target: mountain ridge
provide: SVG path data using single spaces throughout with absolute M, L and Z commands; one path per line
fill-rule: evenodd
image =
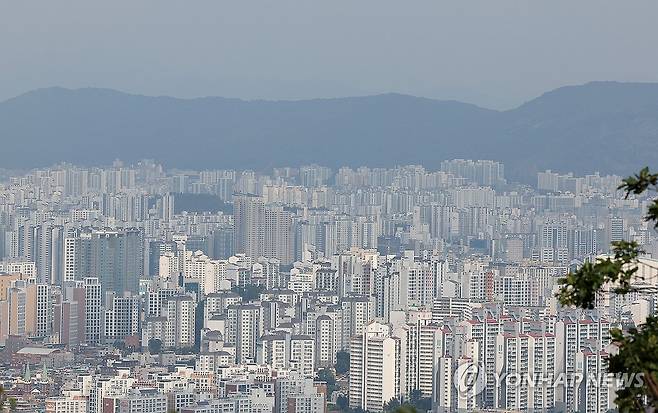
M 504 162 L 511 179 L 533 181 L 535 172 L 546 168 L 579 173 L 594 172 L 628 174 L 658 158 L 658 83 L 591 82 L 583 85 L 567 86 L 550 91 L 513 109 L 500 111 L 451 100 L 439 100 L 394 93 L 352 97 L 302 100 L 247 100 L 211 96 L 187 99 L 164 96 L 153 97 L 100 88 L 65 89 L 57 87 L 40 89 L 0 102 L 0 144 L 3 166 L 20 168 L 44 166 L 63 161 L 85 164 L 107 164 L 117 157 L 131 162 L 146 157 L 157 159 L 169 167 L 194 168 L 243 168 L 265 170 L 274 166 L 297 165 L 315 162 L 336 168 L 342 166 L 389 166 L 416 163 L 436 170 L 443 159 L 464 158 L 494 159 Z
M 165 95 L 150 95 L 128 92 L 110 88 L 100 87 L 90 87 L 70 88 L 58 86 L 51 86 L 31 90 L 13 97 L 0 101 L 0 104 L 33 96 L 40 96 L 44 94 L 48 95 L 54 92 L 60 92 L 70 94 L 77 94 L 91 92 L 105 93 L 111 95 L 119 95 L 142 98 L 167 99 L 187 102 L 213 100 L 232 101 L 246 103 L 286 103 L 338 101 L 348 99 L 360 99 L 393 97 L 408 98 L 425 101 L 448 103 L 456 103 L 466 106 L 470 106 L 491 111 L 500 112 L 502 111 L 488 108 L 472 103 L 464 102 L 454 99 L 438 99 L 395 92 L 385 92 L 368 95 L 345 96 L 339 97 L 322 97 L 306 99 L 267 99 L 263 98 L 251 99 L 247 99 L 232 97 L 217 96 L 213 95 L 190 97 L 180 97 Z

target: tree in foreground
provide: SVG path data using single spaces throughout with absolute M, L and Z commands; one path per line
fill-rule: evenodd
M 557 297 L 562 305 L 579 307 L 585 309 L 593 309 L 598 296 L 605 294 L 658 293 L 657 280 L 644 279 L 638 272 L 639 257 L 644 253 L 636 242 L 620 241 L 612 243 L 613 255 L 585 263 L 575 272 L 570 273 L 559 281 L 560 287 Z M 608 363 L 608 372 L 614 374 L 641 375 L 642 380 L 623 387 L 618 390 L 615 402 L 621 412 L 645 412 L 658 410 L 658 317 L 649 316 L 644 324 L 623 331 L 619 329 L 612 329 L 610 333 L 618 352 L 609 356 Z M 626 191 L 626 199 L 632 194 L 641 195 L 648 191 L 658 192 L 658 174 L 652 174 L 647 167 L 637 174 L 623 180 L 618 189 Z M 645 219 L 658 229 L 658 199 L 654 199 L 650 202 Z

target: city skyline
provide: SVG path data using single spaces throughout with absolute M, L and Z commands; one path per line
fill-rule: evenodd
M 0 1 L 0 265 L 0 413 L 643 413 L 658 410 L 658 125 L 658 1 L 554 0 L 431 0 L 233 1 L 117 0 L 109 2 L 62 0 L 53 2 Z
M 604 382 L 612 328 L 638 326 L 656 311 L 654 289 L 629 298 L 601 295 L 594 310 L 582 311 L 560 305 L 556 296 L 562 276 L 609 253 L 611 243 L 631 239 L 647 253 L 638 261 L 641 277 L 633 285 L 650 285 L 658 278 L 658 239 L 641 214 L 651 198 L 624 194 L 618 187 L 622 178 L 614 175 L 538 172 L 531 186 L 508 179 L 505 165 L 494 160 L 444 159 L 430 170 L 418 165 L 334 169 L 314 164 L 261 171 L 225 169 L 169 170 L 153 160 L 89 167 L 64 164 L 5 175 L 0 181 L 0 361 L 8 373 L 3 381 L 24 407 L 27 402 L 48 413 L 102 413 L 104 406 L 116 406 L 119 411 L 165 413 L 173 408 L 183 413 L 247 410 L 254 413 L 393 411 L 396 403 L 411 400 L 417 409 L 440 413 L 481 408 L 519 411 L 556 410 L 607 410 L 614 406 L 615 385 Z M 40 383 L 52 386 L 44 395 L 21 392 Z M 475 375 L 474 385 L 463 382 L 463 374 Z M 174 368 L 169 357 L 190 362 Z

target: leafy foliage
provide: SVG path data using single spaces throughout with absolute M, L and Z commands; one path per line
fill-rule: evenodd
M 344 374 L 349 372 L 350 366 L 350 356 L 349 352 L 345 351 L 339 351 L 336 355 L 336 360 L 335 369 L 337 374 Z
M 624 179 L 618 189 L 625 190 L 627 199 L 632 194 L 639 195 L 650 189 L 658 192 L 658 173 L 654 174 L 650 173 L 649 168 L 645 167 L 636 175 Z M 649 206 L 645 220 L 654 223 L 654 228 L 658 228 L 658 199 L 654 199 Z
M 385 404 L 384 408 L 384 412 L 389 413 L 411 413 L 426 412 L 432 409 L 432 399 L 428 397 L 423 397 L 422 391 L 417 389 L 411 391 L 407 400 L 402 400 L 398 398 L 394 398 Z
M 630 373 L 641 374 L 641 378 L 645 386 L 637 386 L 631 385 L 623 386 L 617 393 L 616 402 L 621 412 L 645 411 L 645 407 L 658 408 L 658 317 L 649 317 L 644 325 L 637 328 L 632 328 L 625 334 L 619 329 L 610 330 L 613 341 L 619 348 L 619 353 L 609 357 L 609 373 Z
M 432 401 L 430 397 L 424 397 L 421 390 L 416 389 L 411 391 L 409 395 L 409 404 L 415 407 L 419 412 L 425 412 L 432 409 Z
M 394 412 L 402 406 L 401 400 L 397 398 L 393 398 L 388 402 L 384 405 L 384 411 L 388 413 Z
M 318 371 L 316 378 L 316 380 L 324 382 L 327 384 L 328 397 L 332 396 L 331 395 L 337 388 L 336 378 L 334 373 L 331 369 L 325 368 Z
M 162 341 L 159 339 L 150 339 L 148 342 L 148 350 L 150 354 L 160 354 L 162 350 Z
M 349 399 L 344 395 L 340 395 L 336 400 L 336 405 L 339 410 L 343 411 L 347 411 L 349 408 Z
M 402 403 L 398 398 L 392 398 L 384 407 L 384 412 L 389 413 L 418 413 L 417 408 L 413 404 L 407 403 Z
M 658 200 L 653 200 L 651 204 L 648 207 L 647 217 L 646 215 L 645 219 L 648 221 L 653 221 L 654 223 L 654 228 L 658 228 Z
M 656 188 L 658 184 L 658 174 L 651 174 L 648 167 L 644 167 L 639 173 L 624 179 L 618 189 L 625 190 L 626 192 L 626 199 L 631 194 L 639 195 L 648 190 L 650 186 Z
M 621 241 L 613 243 L 614 257 L 602 259 L 598 259 L 596 263 L 586 262 L 575 273 L 570 273 L 564 278 L 557 281 L 562 287 L 557 295 L 562 305 L 571 305 L 593 310 L 597 294 L 608 283 L 615 285 L 614 292 L 624 294 L 631 291 L 631 280 L 638 269 L 636 265 L 638 256 L 642 253 L 636 242 Z
M 642 412 L 658 410 L 658 317 L 648 317 L 644 324 L 627 330 L 612 329 L 610 334 L 619 351 L 608 358 L 608 372 L 637 378 L 619 388 L 615 402 L 621 412 Z M 559 280 L 561 287 L 557 295 L 561 304 L 588 309 L 594 308 L 597 295 L 602 293 L 609 285 L 611 293 L 623 295 L 635 291 L 655 292 L 655 287 L 651 287 L 634 285 L 634 281 L 643 279 L 638 275 L 638 258 L 643 252 L 635 242 L 620 241 L 613 244 L 614 256 L 603 259 L 599 259 L 594 263 L 586 263 L 576 271 Z M 643 168 L 639 173 L 623 180 L 618 189 L 625 190 L 627 199 L 631 194 L 640 195 L 649 190 L 658 191 L 658 174 L 652 174 L 648 168 Z M 644 218 L 658 229 L 658 199 L 653 199 Z
M 413 405 L 405 403 L 397 409 L 396 408 L 395 413 L 415 413 L 419 412 L 417 410 Z

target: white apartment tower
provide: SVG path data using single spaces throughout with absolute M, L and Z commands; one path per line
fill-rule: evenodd
M 370 411 L 381 411 L 385 403 L 400 395 L 399 382 L 399 371 L 400 361 L 399 340 L 391 336 L 390 327 L 374 322 L 365 327 L 363 334 L 352 338 L 350 345 L 349 408 L 358 408 Z
M 606 348 L 611 341 L 609 331 L 611 326 L 608 320 L 586 316 L 580 319 L 566 317 L 555 324 L 555 352 L 556 374 L 574 375 L 577 370 L 577 354 L 585 348 L 592 352 L 598 352 Z M 563 385 L 557 387 L 556 400 L 568 410 L 577 410 L 577 395 L 574 386 Z
M 174 347 L 181 348 L 192 347 L 195 343 L 195 317 L 196 301 L 190 295 L 181 295 L 169 298 L 164 305 L 163 314 L 167 319 L 164 346 L 170 348 Z
M 159 267 L 158 276 L 162 279 L 170 281 L 177 281 L 180 270 L 180 261 L 179 257 L 176 253 L 172 252 L 166 252 L 159 257 Z
M 315 371 L 314 367 L 315 356 L 314 358 L 315 345 L 313 337 L 306 335 L 293 335 L 290 339 L 290 354 L 289 358 L 290 362 L 290 368 L 294 369 L 302 374 L 306 377 L 313 377 Z
M 191 279 L 198 280 L 203 293 L 207 295 L 216 292 L 220 290 L 222 282 L 226 279 L 228 261 L 222 260 L 212 260 L 201 251 L 197 251 L 193 253 L 187 250 L 185 262 L 185 279 Z
M 581 412 L 602 413 L 607 412 L 614 408 L 615 389 L 612 385 L 612 380 L 606 381 L 607 375 L 607 359 L 609 355 L 604 350 L 594 351 L 590 348 L 582 348 L 584 349 L 576 354 L 576 372 L 583 379 L 576 386 L 576 403 L 577 411 Z
M 444 351 L 443 335 L 439 325 L 431 324 L 431 320 L 421 319 L 412 320 L 401 328 L 399 332 L 395 330 L 395 335 L 403 339 L 403 349 L 404 377 L 404 386 L 400 389 L 407 397 L 413 390 L 420 390 L 424 397 L 433 397 L 435 389 L 435 380 L 440 359 L 443 355 Z
M 553 385 L 555 370 L 555 337 L 550 334 L 524 334 L 500 333 L 497 338 L 496 359 L 497 371 L 507 376 L 511 375 L 518 376 L 522 380 L 503 380 L 498 390 L 500 391 L 498 407 L 510 410 L 533 411 L 540 411 L 555 406 L 555 390 Z M 535 378 L 534 382 L 526 378 Z
M 46 337 L 52 332 L 53 314 L 53 305 L 51 293 L 51 286 L 47 284 L 42 284 L 29 284 L 26 286 L 27 302 L 27 306 L 35 306 L 32 308 L 27 308 L 25 313 L 32 315 L 33 319 L 27 321 L 28 334 L 38 337 Z
M 104 324 L 105 328 L 104 333 L 104 338 L 107 343 L 112 343 L 117 340 L 123 340 L 127 337 L 137 335 L 139 331 L 140 323 L 140 297 L 136 295 L 129 295 L 127 292 L 125 296 L 112 296 L 108 300 L 108 307 L 105 313 Z
M 227 344 L 235 344 L 236 350 L 237 363 L 252 363 L 256 361 L 257 351 L 257 340 L 262 336 L 263 328 L 261 308 L 259 305 L 245 304 L 239 305 L 232 305 L 228 307 L 226 315 L 227 317 L 227 326 L 225 340 Z
M 85 328 L 85 343 L 92 346 L 101 344 L 103 337 L 103 311 L 102 288 L 98 278 L 85 278 L 83 286 L 85 293 L 85 318 L 84 322 Z
M 315 359 L 316 366 L 328 367 L 333 365 L 335 361 L 334 359 L 337 351 L 336 346 L 337 324 L 335 318 L 327 314 L 323 314 L 316 318 L 314 323 L 315 333 Z

